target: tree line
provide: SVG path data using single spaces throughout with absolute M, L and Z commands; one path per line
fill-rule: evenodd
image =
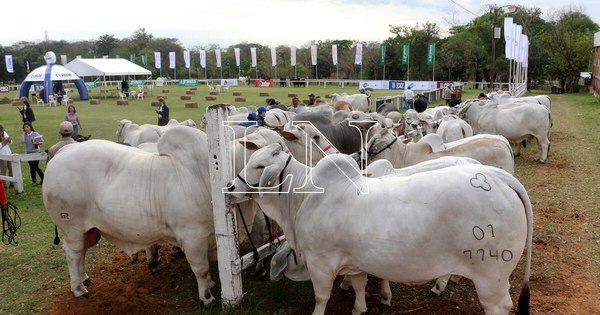
M 222 47 L 217 44 L 189 48 L 192 62 L 189 69 L 184 66 L 183 53 L 185 49 L 177 38 L 157 38 L 142 28 L 138 29 L 128 38 L 120 39 L 108 34 L 102 35 L 98 39 L 72 42 L 61 40 L 45 40 L 41 42 L 20 41 L 10 46 L 0 46 L 0 55 L 13 55 L 14 74 L 6 72 L 3 57 L 0 61 L 0 81 L 19 83 L 27 76 L 26 60 L 31 70 L 45 63 L 43 56 L 48 51 L 55 52 L 60 62 L 60 55 L 67 55 L 70 61 L 79 55 L 83 58 L 119 57 L 129 59 L 130 54 L 135 54 L 135 62 L 151 71 L 154 78 L 160 75 L 181 79 L 194 78 L 203 79 L 236 78 L 243 75 L 252 78 L 281 78 L 389 80 L 431 80 L 435 70 L 435 81 L 509 82 L 509 61 L 504 55 L 504 38 L 497 39 L 495 44 L 496 70 L 491 72 L 493 24 L 501 28 L 504 16 L 512 16 L 515 23 L 523 26 L 523 33 L 528 36 L 530 42 L 528 66 L 529 87 L 550 81 L 556 82 L 566 91 L 576 91 L 580 72 L 591 71 L 593 60 L 593 36 L 600 28 L 590 17 L 577 8 L 569 7 L 554 13 L 547 21 L 541 18 L 542 13 L 539 8 L 519 6 L 512 12 L 497 11 L 497 7 L 491 6 L 489 12 L 475 18 L 466 24 L 451 26 L 449 36 L 441 36 L 440 29 L 436 24 L 427 22 L 413 26 L 389 26 L 390 36 L 382 42 L 363 42 L 362 65 L 355 64 L 355 47 L 358 41 L 349 39 L 316 41 L 296 48 L 296 66 L 291 65 L 290 46 L 276 46 L 276 67 L 271 64 L 271 48 L 257 43 L 242 42 L 228 47 Z M 426 60 L 429 43 L 435 43 L 435 69 Z M 410 64 L 402 64 L 402 47 L 407 42 L 410 47 Z M 169 68 L 168 52 L 175 52 L 177 61 L 175 70 Z M 310 45 L 317 45 L 317 66 L 312 66 Z M 154 52 L 161 52 L 161 69 L 154 68 Z M 257 66 L 252 68 L 250 50 L 254 46 L 257 52 Z M 206 50 L 206 68 L 201 68 L 199 54 L 201 50 Z M 337 65 L 333 64 L 331 46 L 337 45 Z M 215 49 L 221 49 L 221 68 L 217 67 Z M 240 67 L 236 65 L 234 48 L 240 48 Z M 382 44 L 386 46 L 384 59 L 385 65 L 381 64 L 380 48 Z M 147 56 L 146 64 L 142 64 L 142 54 Z

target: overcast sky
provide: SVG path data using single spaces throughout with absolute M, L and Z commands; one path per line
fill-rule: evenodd
M 312 40 L 345 39 L 363 41 L 381 41 L 390 37 L 389 26 L 407 25 L 411 27 L 428 22 L 435 23 L 445 32 L 451 25 L 465 24 L 488 10 L 491 3 L 500 6 L 512 4 L 541 8 L 544 20 L 550 18 L 554 12 L 566 9 L 566 5 L 572 5 L 583 10 L 594 22 L 600 24 L 600 0 L 516 0 L 512 1 L 466 0 L 418 0 L 414 1 L 396 0 L 271 0 L 159 1 L 117 1 L 113 0 L 89 1 L 74 0 L 50 1 L 29 0 L 24 2 L 13 1 L 3 2 L 0 37 L 0 45 L 9 46 L 20 41 L 41 42 L 46 36 L 52 40 L 76 41 L 81 40 L 95 40 L 106 34 L 122 39 L 131 36 L 138 28 L 145 28 L 146 32 L 156 37 L 178 38 L 185 49 L 215 44 L 225 47 L 241 42 L 256 43 L 268 46 L 306 46 Z

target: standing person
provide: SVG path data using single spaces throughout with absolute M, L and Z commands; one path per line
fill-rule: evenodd
M 2 124 L 0 124 L 0 155 L 11 155 L 12 153 L 10 146 L 13 143 L 10 137 L 6 132 Z M 9 165 L 10 165 L 8 160 L 0 160 L 0 175 L 9 176 Z M 4 186 L 9 188 L 9 182 L 4 180 Z
M 307 103 L 308 106 L 311 106 L 315 104 L 315 95 L 312 93 L 308 95 L 309 97 L 309 99 Z
M 450 84 L 448 85 L 447 85 L 445 90 L 444 91 L 445 104 L 448 105 L 449 105 L 450 99 L 451 99 L 451 95 L 454 94 L 453 86 L 454 85 Z
M 405 109 L 414 109 L 414 105 L 413 107 L 414 101 L 414 93 L 411 88 L 412 87 L 408 87 L 404 92 L 403 94 L 404 102 L 405 102 L 404 105 Z
M 158 100 L 159 104 L 159 108 L 155 111 L 158 115 L 158 125 L 160 126 L 166 126 L 169 120 L 169 108 L 166 103 L 164 99 L 165 98 L 160 97 Z
M 127 81 L 128 80 L 123 79 L 123 81 L 121 83 L 121 88 L 122 92 L 125 96 L 127 99 L 129 96 L 129 85 Z
M 74 126 L 71 122 L 67 121 L 62 121 L 59 126 L 59 134 L 63 137 L 60 141 L 52 146 L 48 150 L 48 156 L 47 161 L 51 160 L 61 148 L 68 144 L 77 143 L 73 138 L 74 132 Z
M 256 119 L 258 127 L 259 126 L 265 126 L 265 120 L 267 109 L 266 107 L 262 106 L 260 106 L 257 110 L 257 114 L 258 112 Z
M 17 108 L 19 111 L 22 117 L 22 121 L 23 123 L 28 122 L 33 123 L 35 120 L 35 116 L 28 100 L 24 95 L 21 99 L 24 105 L 22 109 L 18 107 Z
M 26 149 L 26 153 L 40 153 L 39 145 L 44 144 L 43 139 L 40 134 L 35 131 L 32 126 L 30 122 L 24 122 L 22 130 L 21 143 L 25 145 Z M 33 185 L 37 185 L 36 178 L 36 174 L 40 176 L 40 185 L 43 183 L 44 175 L 43 171 L 39 167 L 39 160 L 35 160 L 31 161 L 27 161 L 30 167 L 30 174 L 32 179 Z
M 77 113 L 76 112 L 74 105 L 69 105 L 68 107 L 68 111 L 66 115 L 64 120 L 69 122 L 72 124 L 72 128 L 73 130 L 72 135 L 73 139 L 76 139 L 78 135 L 79 128 L 83 129 L 81 123 L 80 124 L 80 119 Z
M 291 106 L 287 108 L 287 110 L 293 112 L 298 113 L 302 111 L 306 108 L 306 105 L 301 103 L 299 98 L 297 97 L 293 97 Z

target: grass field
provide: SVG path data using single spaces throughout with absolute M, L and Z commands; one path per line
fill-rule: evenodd
M 552 145 L 548 162 L 541 165 L 534 162 L 535 145 L 528 147 L 523 156 L 516 159 L 516 176 L 523 182 L 531 197 L 535 211 L 534 258 L 532 276 L 532 308 L 534 313 L 579 314 L 600 312 L 600 213 L 598 209 L 600 180 L 600 127 L 597 122 L 600 117 L 600 102 L 588 94 L 552 95 L 554 125 L 551 135 Z M 103 241 L 87 255 L 87 272 L 94 279 L 102 278 L 92 285 L 90 299 L 75 300 L 70 293 L 64 250 L 52 244 L 55 229 L 43 206 L 40 187 L 31 185 L 27 164 L 23 163 L 25 192 L 17 195 L 12 188 L 8 191 L 9 199 L 19 207 L 23 224 L 17 236 L 18 247 L 0 245 L 0 314 L 114 314 L 119 313 L 142 314 L 219 314 L 220 310 L 197 311 L 197 291 L 191 270 L 185 261 L 165 262 L 158 276 L 149 276 L 144 264 L 132 264 L 111 245 Z M 131 100 L 128 106 L 116 106 L 116 99 L 101 100 L 100 105 L 90 105 L 89 101 L 74 101 L 81 118 L 84 135 L 91 134 L 94 139 L 116 140 L 115 132 L 118 120 L 126 118 L 138 123 L 156 123 L 156 115 L 150 101 L 160 94 L 166 94 L 172 117 L 180 121 L 190 118 L 199 123 L 207 106 L 214 103 L 228 103 L 236 105 L 263 105 L 266 97 L 259 96 L 259 92 L 267 92 L 285 104 L 290 104 L 288 93 L 296 93 L 302 98 L 311 93 L 323 96 L 330 93 L 356 93 L 356 87 L 343 89 L 335 87 L 281 88 L 262 89 L 241 87 L 219 95 L 216 101 L 206 102 L 203 97 L 208 94 L 206 87 L 199 87 L 192 99 L 200 104 L 198 109 L 187 109 L 179 98 L 188 88 L 168 86 L 169 93 L 160 93 L 156 90 L 144 100 Z M 244 289 L 247 293 L 240 308 L 224 312 L 228 314 L 310 314 L 314 301 L 310 283 L 257 281 L 244 274 Z M 476 297 L 467 279 L 443 297 L 433 298 L 428 295 L 429 286 L 410 287 L 394 284 L 393 308 L 382 310 L 369 303 L 369 314 L 396 314 L 414 310 L 410 314 L 477 314 L 482 313 Z M 33 125 L 47 140 L 43 150 L 60 139 L 56 129 L 66 113 L 66 107 L 38 107 L 33 105 L 37 120 Z M 21 123 L 18 111 L 12 105 L 0 105 L 0 120 L 15 142 L 11 149 L 16 153 L 24 152 L 24 146 L 19 144 Z M 352 297 L 335 289 L 327 311 L 349 313 L 352 307 Z M 511 293 L 514 299 L 523 274 L 520 266 L 513 274 Z M 240 91 L 248 100 L 244 103 L 234 103 L 233 91 Z M 390 91 L 373 91 L 373 97 L 393 95 Z M 480 91 L 466 90 L 463 98 L 475 97 Z M 149 283 L 155 286 L 147 294 L 138 289 Z M 136 304 L 134 309 L 119 308 L 118 304 Z M 376 289 L 372 289 L 368 303 L 376 298 Z M 217 278 L 216 265 L 211 265 L 212 276 Z M 219 287 L 212 289 L 214 296 L 219 297 Z M 134 285 L 131 293 L 121 286 Z

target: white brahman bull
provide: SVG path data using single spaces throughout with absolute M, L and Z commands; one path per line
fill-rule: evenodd
M 405 144 L 396 137 L 394 133 L 386 129 L 381 129 L 377 132 L 373 132 L 365 148 L 362 153 L 362 159 L 367 158 L 369 163 L 376 160 L 383 159 L 389 160 L 395 168 L 401 168 L 429 160 L 444 156 L 470 157 L 476 160 L 483 164 L 500 168 L 512 174 L 514 173 L 514 161 L 513 152 L 509 142 L 505 138 L 495 135 L 489 135 L 477 137 L 473 136 L 445 144 L 439 135 L 435 134 L 430 134 L 424 137 L 420 142 Z
M 207 306 L 215 299 L 209 290 L 212 285 L 209 272 L 209 259 L 216 249 L 215 243 L 207 142 L 206 135 L 198 129 L 185 127 L 172 127 L 160 138 L 157 145 L 158 154 L 104 140 L 92 140 L 79 144 L 75 150 L 66 147 L 48 163 L 43 188 L 43 201 L 51 219 L 64 233 L 63 247 L 66 253 L 71 289 L 77 298 L 88 293 L 84 283 L 89 279 L 84 269 L 85 256 L 88 248 L 96 243 L 102 235 L 110 242 L 131 255 L 160 241 L 167 241 L 182 248 L 197 280 L 199 299 Z M 248 209 L 241 208 L 249 222 L 254 216 L 255 206 Z M 246 236 L 241 232 L 240 240 Z
M 350 104 L 351 109 L 354 111 L 369 112 L 371 103 L 370 96 L 363 94 L 355 94 L 349 95 L 346 93 L 339 94 L 335 93 L 330 94 L 331 98 L 331 102 L 334 103 L 340 101 L 344 101 Z
M 265 213 L 280 224 L 292 248 L 308 269 L 315 293 L 315 315 L 324 314 L 336 275 L 352 275 L 352 286 L 357 290 L 364 290 L 368 274 L 395 282 L 420 283 L 449 274 L 456 274 L 472 279 L 485 314 L 508 314 L 512 307 L 509 278 L 527 247 L 524 281 L 518 305 L 520 314 L 529 314 L 529 281 L 531 261 L 533 218 L 531 203 L 525 189 L 518 180 L 505 171 L 489 166 L 473 164 L 459 165 L 403 177 L 397 176 L 369 179 L 361 175 L 355 162 L 346 155 L 336 154 L 324 159 L 313 168 L 303 165 L 284 152 L 280 144 L 272 144 L 254 153 L 245 167 L 228 187 L 233 199 L 251 196 L 258 202 Z M 367 311 L 366 302 L 362 298 L 355 301 L 353 315 Z M 364 296 L 363 292 L 357 292 L 357 296 Z
M 438 128 L 436 132 L 442 139 L 446 143 L 473 136 L 473 131 L 471 126 L 465 121 L 461 119 L 455 115 L 447 115 L 442 118 Z
M 488 96 L 492 101 L 498 104 L 517 103 L 537 103 L 544 106 L 549 110 L 551 110 L 551 98 L 547 95 L 541 95 L 518 97 L 513 97 L 509 94 L 499 93 L 493 92 Z
M 474 134 L 484 133 L 501 135 L 508 139 L 508 141 L 517 145 L 516 156 L 520 155 L 520 143 L 524 140 L 536 138 L 538 145 L 538 155 L 536 160 L 543 163 L 547 160 L 548 153 L 550 145 L 549 136 L 551 125 L 551 115 L 549 110 L 545 107 L 538 104 L 527 103 L 523 103 L 518 106 L 506 106 L 502 108 L 498 105 L 492 102 L 487 102 L 476 100 L 470 100 L 462 104 L 459 116 L 465 120 L 472 126 Z
M 157 125 L 147 124 L 140 125 L 133 123 L 131 120 L 123 119 L 118 122 L 116 134 L 117 138 L 117 141 L 132 146 L 137 146 L 142 143 L 149 142 L 157 142 L 160 137 L 162 132 L 161 127 Z

